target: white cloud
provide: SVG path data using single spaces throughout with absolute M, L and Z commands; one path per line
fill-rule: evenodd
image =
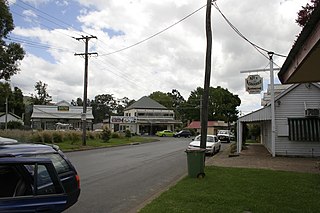
M 136 100 L 155 91 L 169 92 L 173 89 L 178 89 L 187 100 L 191 91 L 199 87 L 203 87 L 206 44 L 205 33 L 205 8 L 186 20 L 163 33 L 147 41 L 127 50 L 107 56 L 102 55 L 123 48 L 142 40 L 167 27 L 206 3 L 189 0 L 180 1 L 168 0 L 161 1 L 143 0 L 112 0 L 108 1 L 100 0 L 80 0 L 79 3 L 90 8 L 82 8 L 78 17 L 84 32 L 97 36 L 98 40 L 90 39 L 90 52 L 98 52 L 100 56 L 89 60 L 89 81 L 88 94 L 91 99 L 96 95 L 104 93 L 113 94 L 116 98 L 128 97 Z M 49 62 L 41 59 L 41 57 L 29 54 L 23 61 L 21 67 L 22 72 L 12 79 L 25 93 L 32 92 L 36 81 L 41 80 L 49 85 L 49 90 L 55 101 L 63 99 L 70 101 L 83 95 L 83 87 L 84 60 L 72 54 L 76 52 L 80 53 L 84 51 L 84 43 L 70 38 L 65 34 L 77 37 L 82 34 L 74 31 L 57 29 L 50 31 L 37 28 L 25 28 L 17 26 L 13 33 L 18 35 L 34 38 L 47 45 L 68 49 L 63 51 L 52 48 L 47 51 L 53 57 L 56 62 Z M 288 1 L 280 1 L 276 0 L 264 1 L 248 0 L 246 1 L 218 1 L 219 7 L 229 19 L 248 39 L 265 48 L 283 54 L 287 54 L 291 48 L 296 35 L 301 30 L 294 21 L 297 12 L 307 1 L 294 0 Z M 247 95 L 244 88 L 245 74 L 240 74 L 240 70 L 263 68 L 267 66 L 268 60 L 262 56 L 250 45 L 234 33 L 214 8 L 212 8 L 212 21 L 213 37 L 211 87 L 221 86 L 238 95 L 242 101 L 241 110 L 247 113 L 260 106 L 260 95 Z M 282 65 L 284 58 L 275 57 L 276 64 Z M 269 79 L 269 73 L 261 73 L 265 79 Z M 124 33 L 114 35 L 111 30 Z

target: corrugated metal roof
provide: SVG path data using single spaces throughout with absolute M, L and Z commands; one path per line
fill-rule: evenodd
M 34 119 L 40 118 L 61 119 L 81 119 L 81 115 L 83 111 L 83 108 L 79 106 L 70 106 L 68 111 L 58 111 L 58 106 L 44 105 L 34 105 L 33 108 L 33 112 L 31 118 Z M 86 118 L 89 119 L 94 119 L 92 112 L 92 107 L 88 107 L 87 109 Z
M 166 107 L 160 104 L 154 100 L 146 96 L 144 96 L 137 101 L 125 109 L 125 110 L 136 109 L 167 109 Z
M 239 121 L 248 122 L 260 121 L 267 120 L 271 120 L 271 107 L 269 106 L 267 107 L 265 107 L 253 112 L 241 117 L 238 119 Z

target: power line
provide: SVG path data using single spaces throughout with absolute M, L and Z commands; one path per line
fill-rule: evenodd
M 64 51 L 68 51 L 72 52 L 72 50 L 61 47 L 51 46 L 53 45 L 42 44 L 42 43 L 29 40 L 21 38 L 13 37 L 14 36 L 10 36 L 6 39 L 14 42 L 22 43 L 30 46 L 37 47 L 44 49 L 44 48 L 46 49 L 50 48 L 48 49 L 54 49 Z
M 263 48 L 252 42 L 241 33 L 228 19 L 222 12 L 218 6 L 216 2 L 214 2 L 213 5 L 222 16 L 224 19 L 233 30 L 242 38 L 250 44 L 261 54 L 269 60 L 269 57 L 262 53 L 261 51 L 264 51 L 266 53 L 270 52 L 270 51 L 264 48 Z M 288 57 L 286 56 L 281 54 L 275 53 L 273 54 L 282 57 Z
M 123 51 L 136 46 L 155 37 L 156 36 L 168 30 L 174 26 L 178 24 L 191 16 L 205 7 L 207 6 L 205 5 L 201 7 L 193 12 L 189 14 L 183 18 L 167 27 L 160 31 L 140 41 L 126 47 L 115 51 L 100 55 L 101 56 L 106 56 Z

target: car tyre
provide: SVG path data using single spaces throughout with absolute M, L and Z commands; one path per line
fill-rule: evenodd
M 214 155 L 216 151 L 214 147 L 212 154 L 212 157 Z
M 201 179 L 205 177 L 205 173 L 199 173 L 197 176 L 197 178 Z
M 219 145 L 219 150 L 218 148 L 217 152 L 218 154 L 221 148 L 221 145 Z

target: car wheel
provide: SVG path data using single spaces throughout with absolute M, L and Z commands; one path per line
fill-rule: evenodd
M 212 157 L 214 155 L 216 151 L 215 152 L 215 148 L 214 148 L 212 153 Z
M 164 135 L 163 133 L 163 137 L 166 137 L 165 133 Z
M 178 138 L 180 138 L 180 135 L 178 135 Z
M 192 137 L 190 136 L 192 135 L 188 135 L 188 138 Z
M 221 148 L 221 145 L 219 145 L 219 149 L 216 151 L 219 152 Z
M 197 176 L 197 178 L 201 179 L 205 177 L 205 173 L 199 173 Z

